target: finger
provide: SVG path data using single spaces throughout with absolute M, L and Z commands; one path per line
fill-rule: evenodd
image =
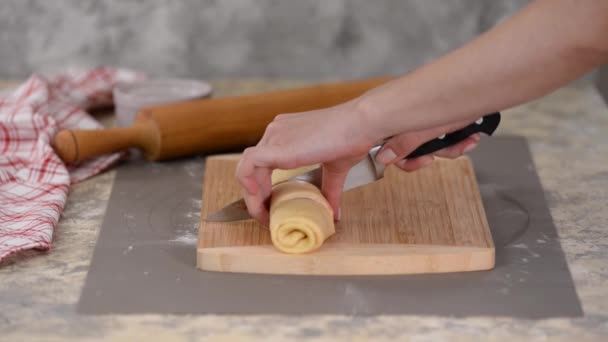
M 296 167 L 295 159 L 291 158 L 286 158 L 286 153 L 278 147 L 270 146 L 258 146 L 245 149 L 237 165 L 236 176 L 241 185 L 249 194 L 254 195 L 259 191 L 259 184 L 256 178 L 256 169 L 267 169 L 263 175 L 270 175 L 272 169 L 277 168 L 291 169 Z
M 465 153 L 470 151 L 476 147 L 480 139 L 479 134 L 475 134 L 456 144 L 443 149 L 433 154 L 440 157 L 453 159 L 461 156 Z
M 269 217 L 269 202 L 272 190 L 272 186 L 271 179 L 272 170 L 268 168 L 260 168 L 256 170 L 255 177 L 259 187 L 260 191 L 255 197 L 255 204 L 257 207 L 257 213 L 255 217 L 259 222 L 265 225 L 268 225 Z
M 255 155 L 255 147 L 252 147 L 245 149 L 237 165 L 235 174 L 242 188 L 250 195 L 255 195 L 258 191 L 258 185 L 254 175 L 255 175 L 255 167 L 256 169 L 254 153 Z
M 268 213 L 268 205 L 267 201 L 269 198 L 272 190 L 270 182 L 270 169 L 257 169 L 254 177 L 258 183 L 259 191 L 254 194 L 252 194 L 243 189 L 242 194 L 248 211 L 251 216 L 262 224 L 267 225 L 269 216 Z
M 430 165 L 434 160 L 434 155 L 426 155 L 411 159 L 405 159 L 394 164 L 399 168 L 404 171 L 409 172 L 415 171 Z
M 269 157 L 271 150 L 266 148 L 257 148 L 253 147 L 245 150 L 237 166 L 236 174 L 237 178 L 243 189 L 243 197 L 247 206 L 248 211 L 251 216 L 264 224 L 268 224 L 268 215 L 266 203 L 271 191 L 271 178 L 272 168 L 270 167 L 272 159 Z
M 295 113 L 287 113 L 283 114 L 280 114 L 274 117 L 273 121 L 279 121 L 288 119 L 293 117 Z
M 434 155 L 441 157 L 453 159 L 459 157 L 476 147 L 480 139 L 480 134 L 474 134 L 458 144 L 448 147 L 437 152 Z M 407 172 L 411 172 L 430 165 L 434 159 L 432 155 L 428 155 L 412 159 L 405 159 L 396 163 L 397 167 Z
M 335 220 L 340 220 L 340 200 L 345 180 L 348 174 L 348 169 L 344 170 L 335 169 L 331 167 L 324 165 L 322 169 L 322 192 L 332 208 L 334 215 Z
M 404 151 L 409 151 L 413 144 L 413 140 L 411 135 L 402 134 L 388 140 L 383 146 L 376 156 L 376 160 L 382 163 L 387 165 L 396 162 L 408 153 Z
M 421 145 L 446 133 L 454 131 L 466 126 L 469 122 L 467 121 L 461 121 L 453 123 L 420 131 L 403 133 L 393 137 L 386 142 L 376 157 L 378 161 L 384 164 L 396 163 L 403 159 Z
M 268 225 L 268 212 L 264 204 L 264 200 L 259 198 L 259 196 L 253 196 L 243 190 L 242 193 L 243 198 L 247 206 L 247 210 L 250 216 L 264 225 Z

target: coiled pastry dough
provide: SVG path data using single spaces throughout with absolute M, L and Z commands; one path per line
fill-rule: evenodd
M 324 241 L 336 232 L 333 219 L 333 212 L 329 204 L 316 186 L 305 182 L 297 181 L 285 181 L 274 186 L 271 199 L 270 212 L 270 229 L 273 245 L 282 252 L 296 254 L 311 252 L 321 247 Z M 299 169 L 290 172 L 292 176 L 307 171 Z M 291 177 L 285 177 L 284 171 L 281 170 L 281 181 Z M 277 179 L 273 173 L 273 184 Z

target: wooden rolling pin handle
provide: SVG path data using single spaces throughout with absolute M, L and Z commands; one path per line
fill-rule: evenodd
M 174 103 L 143 108 L 137 116 L 134 126 L 127 128 L 119 128 L 104 130 L 76 130 L 59 132 L 54 139 L 55 149 L 65 163 L 77 163 L 93 157 L 134 147 L 142 148 L 147 160 L 162 160 L 199 154 L 238 149 L 256 144 L 263 135 L 266 127 L 276 116 L 283 113 L 304 112 L 336 105 L 352 99 L 372 88 L 386 82 L 388 78 L 328 84 L 250 95 Z
M 56 152 L 63 161 L 68 164 L 76 164 L 91 158 L 124 150 L 129 148 L 136 147 L 140 148 L 149 154 L 152 144 L 146 138 L 149 136 L 146 125 L 140 124 L 125 128 L 119 128 L 92 130 L 62 130 L 56 134 L 53 142 L 53 146 Z

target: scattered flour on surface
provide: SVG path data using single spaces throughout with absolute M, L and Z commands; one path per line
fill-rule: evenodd
M 123 255 L 125 255 L 132 251 L 133 249 L 133 245 L 128 246 L 123 252 Z
M 196 208 L 196 209 L 200 210 L 202 206 L 202 199 L 192 199 L 192 200 L 191 204 L 192 208 Z
M 185 170 L 189 177 L 190 176 L 192 178 L 197 178 L 201 177 L 201 165 L 198 163 L 194 164 L 187 164 L 183 166 L 183 170 Z
M 513 248 L 524 249 L 534 258 L 538 258 L 542 256 L 541 255 L 530 249 L 526 244 L 522 243 L 518 244 L 516 244 L 512 245 Z M 542 241 L 543 241 L 544 244 L 544 240 L 539 240 Z M 527 262 L 527 259 L 524 261 Z M 539 241 L 538 239 L 537 241 Z
M 169 241 L 173 242 L 186 245 L 191 245 L 193 246 L 197 244 L 197 242 L 198 238 L 196 234 L 190 231 L 186 231 L 181 233 L 174 239 L 173 239 Z

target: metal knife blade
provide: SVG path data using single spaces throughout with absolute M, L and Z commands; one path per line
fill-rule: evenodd
M 414 158 L 434 152 L 455 144 L 465 139 L 473 134 L 482 132 L 489 136 L 493 134 L 497 127 L 500 121 L 500 112 L 487 115 L 466 127 L 457 131 L 442 136 L 425 143 L 409 154 L 406 158 Z M 351 168 L 345 181 L 343 192 L 351 190 L 358 187 L 366 185 L 381 179 L 384 175 L 384 165 L 380 163 L 376 162 L 375 158 L 382 145 L 380 144 L 371 149 L 367 156 L 361 161 Z M 245 220 L 251 218 L 248 212 L 244 199 L 241 198 L 229 204 L 223 208 L 208 215 L 205 220 L 209 222 L 224 222 Z M 322 180 L 322 170 L 318 168 L 291 178 L 287 181 L 296 180 L 308 182 L 320 188 Z

